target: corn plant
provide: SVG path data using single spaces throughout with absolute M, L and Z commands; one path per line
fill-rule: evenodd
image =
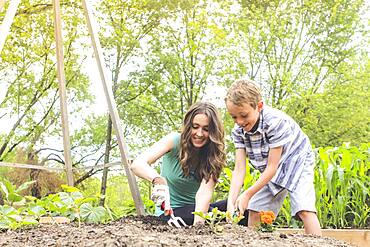
M 370 175 L 369 162 L 370 144 L 364 144 L 359 147 L 356 147 L 345 144 L 343 146 L 334 148 L 330 147 L 318 149 L 318 164 L 315 171 L 316 204 L 318 211 L 318 215 L 323 227 L 341 228 L 346 227 L 364 227 L 369 225 L 370 219 L 370 209 L 369 205 L 370 199 Z
M 316 155 L 316 165 L 314 173 L 314 183 L 316 195 L 316 204 L 317 214 L 323 228 L 343 228 L 348 227 L 359 228 L 368 227 L 370 224 L 370 143 L 357 146 L 351 146 L 348 144 L 344 144 L 340 147 L 323 147 L 315 149 Z M 294 219 L 291 215 L 290 201 L 286 199 L 283 204 L 276 221 L 280 226 L 298 227 L 303 226 L 301 222 Z M 244 189 L 248 188 L 259 178 L 259 172 L 251 168 L 247 160 L 246 167 L 246 175 L 244 181 Z M 231 179 L 232 171 L 226 167 L 221 177 L 221 184 L 215 189 L 221 189 L 222 193 L 227 193 L 229 189 L 229 182 L 224 182 Z

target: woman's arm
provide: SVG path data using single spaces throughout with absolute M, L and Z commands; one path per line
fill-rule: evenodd
M 208 211 L 213 192 L 216 184 L 213 180 L 212 178 L 207 182 L 203 179 L 199 188 L 196 194 L 195 202 L 196 200 L 195 208 L 195 212 L 200 212 L 207 213 Z M 204 219 L 196 215 L 194 215 L 194 221 L 193 225 L 204 222 Z
M 228 198 L 228 203 L 227 210 L 232 213 L 234 213 L 235 207 L 235 203 L 238 197 L 240 190 L 243 185 L 245 175 L 246 171 L 246 153 L 245 149 L 236 149 L 235 154 L 235 167 L 232 176 Z
M 153 181 L 153 179 L 160 176 L 156 170 L 151 166 L 155 161 L 171 150 L 174 146 L 173 140 L 175 133 L 171 133 L 161 139 L 137 157 L 133 162 L 130 167 L 134 174 L 138 176 L 151 182 Z

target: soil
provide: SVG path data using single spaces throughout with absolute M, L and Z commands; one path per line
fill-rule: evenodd
M 108 247 L 119 246 L 190 246 L 207 247 L 240 246 L 287 247 L 293 246 L 342 247 L 351 246 L 346 242 L 324 237 L 320 237 L 308 235 L 296 234 L 264 233 L 258 232 L 243 226 L 224 224 L 223 229 L 221 233 L 214 233 L 208 225 L 203 225 L 192 227 L 174 228 L 152 216 L 147 216 L 143 217 L 126 217 L 108 224 L 83 224 L 79 227 L 76 223 L 67 224 L 41 225 L 34 228 L 12 231 L 0 232 L 0 246 L 9 247 L 15 247 L 20 246 L 24 247 L 49 246 L 69 246 L 73 247 L 88 246 L 104 246 Z

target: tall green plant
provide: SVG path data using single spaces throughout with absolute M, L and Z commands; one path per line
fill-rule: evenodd
M 363 144 L 359 147 L 351 146 L 348 144 L 344 144 L 340 147 L 335 147 L 319 148 L 318 151 L 319 158 L 317 168 L 315 172 L 315 184 L 317 200 L 316 204 L 318 211 L 318 215 L 323 227 L 343 228 L 344 227 L 364 227 L 369 225 L 370 221 L 370 173 L 369 164 L 370 144 Z
M 317 214 L 323 228 L 342 228 L 349 227 L 358 228 L 369 227 L 370 221 L 370 142 L 359 146 L 352 146 L 348 144 L 344 144 L 339 147 L 322 147 L 315 149 L 316 153 L 315 182 L 316 202 Z M 282 226 L 296 227 L 303 225 L 291 216 L 291 207 L 290 202 L 287 198 L 283 204 L 276 221 Z M 219 198 L 224 199 L 227 195 L 230 186 L 229 182 L 231 178 L 232 173 L 230 168 L 225 168 L 217 188 Z M 244 189 L 248 188 L 258 179 L 259 175 L 258 171 L 251 169 L 247 162 L 246 167 L 246 176 L 244 182 Z

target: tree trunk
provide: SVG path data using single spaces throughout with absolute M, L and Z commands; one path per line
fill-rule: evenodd
M 0 205 L 4 205 L 4 201 L 2 192 L 0 190 Z
M 107 129 L 106 144 L 104 160 L 104 164 L 105 164 L 109 163 L 109 159 L 111 147 L 112 129 L 112 123 L 111 118 L 112 117 L 108 116 Z M 103 173 L 101 185 L 101 198 L 99 204 L 100 206 L 104 206 L 105 202 L 105 197 L 106 193 L 107 181 L 109 167 L 105 167 L 103 171 Z
M 41 170 L 32 169 L 30 173 L 30 177 L 31 181 L 37 181 L 32 185 L 31 190 L 31 195 L 39 199 L 41 198 L 41 187 L 39 183 L 39 175 L 41 171 Z

